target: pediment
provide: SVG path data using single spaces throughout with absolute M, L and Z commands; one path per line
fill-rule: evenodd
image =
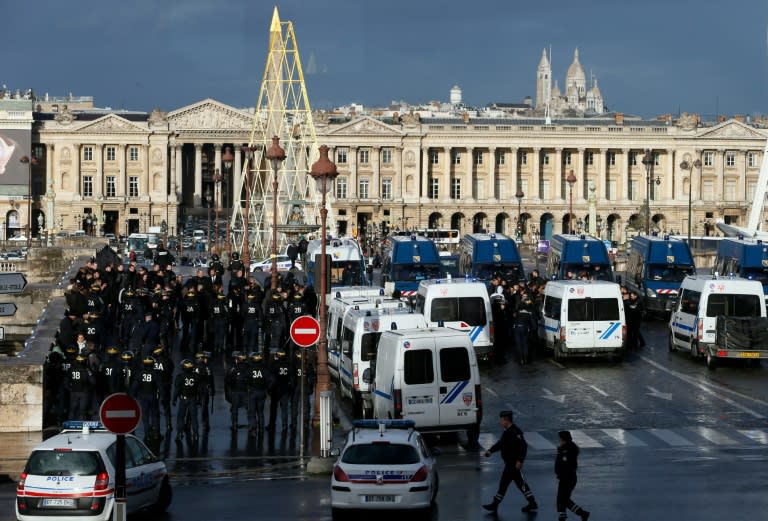
M 251 129 L 253 121 L 253 115 L 245 113 L 232 107 L 211 99 L 207 99 L 197 103 L 168 113 L 166 117 L 171 130 L 207 130 L 220 129 L 247 130 Z
M 338 136 L 351 135 L 357 136 L 364 135 L 389 136 L 402 136 L 402 132 L 398 129 L 368 116 L 363 116 L 358 118 L 329 131 L 326 135 L 334 135 Z
M 138 132 L 147 133 L 146 127 L 127 120 L 115 114 L 109 114 L 85 124 L 75 131 L 79 133 L 100 133 L 131 132 Z
M 764 133 L 745 124 L 733 119 L 731 119 L 717 125 L 699 135 L 699 137 L 710 138 L 759 138 L 764 139 L 768 136 Z

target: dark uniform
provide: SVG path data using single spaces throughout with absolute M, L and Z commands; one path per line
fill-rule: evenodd
M 237 429 L 239 408 L 247 408 L 247 401 L 249 370 L 247 363 L 247 355 L 236 350 L 232 355 L 234 364 L 229 370 L 226 375 L 225 382 L 225 399 L 230 403 L 231 421 L 231 428 L 234 434 Z
M 91 372 L 87 365 L 87 355 L 83 354 L 77 354 L 73 363 L 69 368 L 66 378 L 66 386 L 70 393 L 69 418 L 73 420 L 85 420 L 89 419 L 89 409 L 91 402 L 91 395 L 95 387 L 96 381 L 95 375 Z
M 264 349 L 265 355 L 276 352 L 282 348 L 282 336 L 284 335 L 286 328 L 285 324 L 286 320 L 281 295 L 276 292 L 272 292 L 269 300 L 265 304 L 265 314 L 264 318 L 266 331 L 269 335 L 268 339 L 265 335 L 265 344 Z
M 312 410 L 312 403 L 310 399 L 314 389 L 315 381 L 314 370 L 312 364 L 306 362 L 305 358 L 304 351 L 300 349 L 295 352 L 293 365 L 294 383 L 291 398 L 291 430 L 295 430 L 298 424 L 297 419 L 301 412 L 302 403 L 304 403 L 303 422 L 308 423 Z M 302 377 L 305 376 L 302 390 Z
M 153 349 L 153 356 L 155 359 L 155 369 L 160 375 L 159 401 L 166 421 L 166 430 L 169 431 L 172 429 L 171 391 L 172 393 L 173 375 L 174 364 L 169 354 L 169 350 L 161 345 Z
M 198 406 L 199 384 L 198 376 L 194 371 L 194 363 L 189 359 L 183 359 L 180 365 L 182 370 L 176 376 L 174 384 L 174 388 L 173 405 L 178 403 L 177 416 L 177 433 L 176 440 L 180 441 L 183 436 L 185 423 L 188 415 L 191 426 L 192 440 L 196 441 L 199 435 L 198 428 Z
M 248 370 L 248 407 L 249 435 L 253 437 L 258 436 L 263 436 L 264 426 L 264 409 L 268 390 L 272 383 L 272 375 L 261 353 L 255 351 L 248 354 L 249 361 Z
M 512 421 L 513 411 L 501 411 L 500 417 L 505 430 L 499 440 L 485 452 L 486 457 L 490 457 L 492 453 L 500 451 L 505 465 L 499 484 L 498 490 L 491 503 L 483 505 L 484 509 L 495 512 L 505 495 L 509 485 L 513 481 L 528 501 L 527 505 L 522 508 L 522 512 L 531 512 L 537 510 L 538 506 L 530 488 L 524 479 L 521 471 L 527 452 L 527 445 L 522 432 Z
M 215 385 L 214 376 L 208 364 L 211 356 L 211 352 L 206 351 L 196 353 L 195 358 L 195 367 L 194 371 L 198 374 L 199 380 L 199 395 L 201 411 L 202 427 L 204 432 L 210 431 L 210 413 L 209 406 L 212 407 L 213 401 L 215 394 Z
M 210 319 L 213 336 L 213 347 L 214 353 L 222 354 L 226 351 L 227 340 L 228 314 L 228 308 L 226 304 L 226 296 L 222 293 L 218 293 L 214 299 L 209 310 L 210 314 Z
M 129 350 L 125 350 L 120 355 L 121 365 L 118 386 L 119 392 L 129 392 L 130 386 L 134 369 L 134 356 L 133 352 Z
M 520 364 L 524 365 L 530 361 L 529 343 L 528 339 L 531 329 L 531 322 L 533 318 L 534 308 L 534 304 L 527 293 L 523 292 L 520 296 L 514 311 L 513 327 L 515 343 L 517 348 Z
M 270 398 L 270 417 L 268 429 L 275 430 L 277 421 L 277 412 L 278 406 L 280 407 L 282 428 L 284 432 L 288 427 L 288 421 L 289 409 L 294 382 L 294 375 L 292 371 L 291 362 L 284 351 L 281 350 L 276 352 L 272 365 L 273 369 L 274 382 L 271 389 Z
M 560 521 L 567 519 L 566 508 L 570 510 L 581 517 L 582 521 L 586 521 L 589 517 L 590 513 L 574 503 L 571 496 L 577 482 L 577 469 L 578 465 L 577 460 L 579 452 L 578 446 L 572 441 L 572 437 L 570 431 L 561 431 L 559 434 L 560 441 L 555 462 L 555 473 L 558 479 L 557 502 L 557 509 Z
M 228 315 L 230 323 L 230 336 L 229 345 L 233 351 L 242 351 L 243 341 L 243 325 L 241 309 L 244 304 L 240 286 L 238 285 L 232 287 L 227 296 L 227 303 Z
M 196 351 L 198 340 L 198 323 L 200 319 L 200 312 L 198 300 L 194 289 L 189 289 L 180 304 L 180 311 L 182 323 L 182 331 L 180 343 L 180 348 L 181 352 L 192 352 Z
M 141 407 L 145 439 L 160 439 L 159 420 L 159 397 L 161 382 L 161 376 L 155 368 L 156 360 L 151 356 L 147 356 L 142 359 L 142 366 L 134 375 L 131 394 L 137 398 Z
M 259 336 L 261 327 L 262 317 L 261 303 L 257 301 L 258 295 L 252 292 L 248 292 L 244 303 L 241 309 L 243 321 L 243 341 L 244 349 L 249 352 L 254 352 L 258 350 L 259 344 Z
M 302 293 L 297 290 L 292 296 L 288 304 L 287 313 L 287 325 L 292 324 L 294 320 L 307 314 L 307 310 Z M 297 345 L 291 341 L 291 354 L 295 353 L 297 348 L 299 349 Z

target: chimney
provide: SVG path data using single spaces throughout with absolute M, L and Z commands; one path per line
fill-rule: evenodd
M 463 115 L 463 120 L 465 124 L 469 124 L 470 117 L 468 112 L 464 112 Z
M 717 118 L 717 122 L 720 123 L 724 122 L 727 120 L 727 116 L 725 115 L 718 115 Z
M 745 121 L 745 116 L 740 114 L 738 114 L 734 116 L 734 119 L 739 122 L 744 123 Z
M 619 112 L 616 112 L 614 117 L 615 119 L 615 124 L 618 125 L 623 125 L 624 120 L 624 116 L 623 113 Z

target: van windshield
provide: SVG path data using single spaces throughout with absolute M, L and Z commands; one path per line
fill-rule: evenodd
M 32 453 L 27 464 L 26 472 L 33 475 L 54 476 L 86 476 L 95 475 L 103 470 L 103 465 L 99 454 L 95 451 L 79 451 L 39 450 Z
M 741 317 L 761 317 L 762 298 L 756 295 L 738 294 L 710 294 L 707 301 L 706 317 L 724 316 Z
M 572 299 L 568 300 L 568 317 L 569 321 L 615 321 L 620 319 L 618 300 L 617 298 L 586 298 L 584 299 Z
M 669 282 L 682 282 L 686 275 L 691 275 L 695 272 L 693 266 L 692 266 L 658 264 L 648 265 L 647 276 L 649 280 Z
M 613 281 L 612 275 L 611 266 L 606 264 L 594 264 L 590 265 L 576 264 L 564 264 L 562 271 L 566 280 L 580 279 Z
M 441 268 L 441 264 L 437 264 L 433 265 L 408 265 L 396 266 L 394 270 L 394 281 L 417 281 L 440 278 Z
M 514 264 L 477 264 L 475 267 L 475 275 L 482 280 L 490 280 L 496 274 L 500 275 L 505 280 L 519 280 L 521 277 L 521 269 L 520 265 Z
M 432 300 L 430 312 L 430 322 L 455 322 L 462 321 L 466 323 L 470 326 L 485 326 L 487 322 L 485 310 L 485 301 L 480 297 L 447 297 L 443 298 L 436 298 Z
M 362 336 L 361 343 L 361 360 L 366 361 L 371 361 L 375 359 L 379 341 L 381 334 L 379 331 L 374 333 L 367 333 Z

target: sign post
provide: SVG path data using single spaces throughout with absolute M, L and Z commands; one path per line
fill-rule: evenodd
M 15 303 L 0 303 L 0 317 L 9 317 L 14 316 L 17 310 L 17 307 Z
M 320 327 L 318 321 L 311 316 L 306 315 L 297 318 L 291 323 L 290 330 L 290 336 L 292 341 L 300 347 L 307 348 L 317 343 L 320 337 Z M 306 399 L 305 394 L 306 367 L 305 363 L 306 353 L 302 353 L 301 362 L 300 401 L 300 459 L 303 463 L 304 458 L 305 416 Z
M 0 273 L 0 294 L 18 294 L 22 292 L 28 282 L 22 273 L 14 272 L 12 273 Z
M 111 432 L 116 433 L 115 492 L 115 500 L 114 521 L 126 521 L 127 515 L 126 474 L 125 457 L 126 447 L 125 434 L 130 433 L 137 428 L 141 420 L 141 408 L 134 398 L 125 393 L 116 393 L 105 398 L 100 407 L 99 414 L 102 424 Z

